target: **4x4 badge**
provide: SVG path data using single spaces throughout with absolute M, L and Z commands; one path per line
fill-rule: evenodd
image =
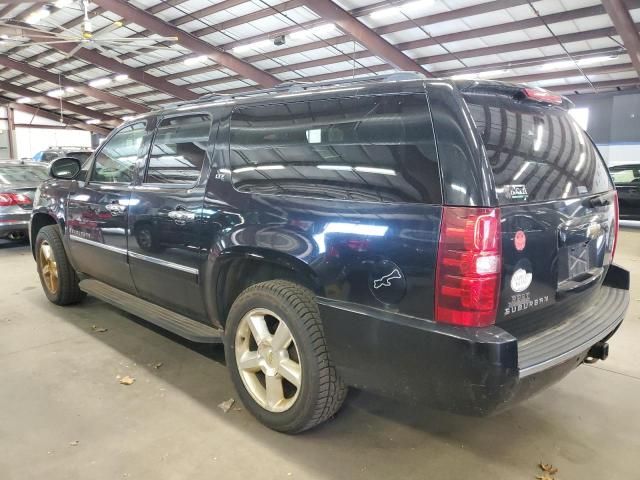
M 398 269 L 396 268 L 390 273 L 381 277 L 381 278 L 374 280 L 374 289 L 378 289 L 383 286 L 387 287 L 391 286 L 391 279 L 401 279 L 402 277 Z

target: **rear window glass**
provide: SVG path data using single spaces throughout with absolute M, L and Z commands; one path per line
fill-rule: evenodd
M 8 185 L 24 183 L 38 183 L 44 180 L 48 177 L 47 169 L 42 167 L 34 166 L 19 166 L 0 166 L 0 185 Z
M 494 95 L 466 94 L 466 99 L 477 128 L 483 140 L 494 176 L 500 204 L 554 200 L 605 192 L 611 188 L 606 166 L 589 138 L 567 112 L 561 109 L 521 102 L 512 99 Z
M 230 161 L 232 180 L 235 188 L 243 192 L 290 195 L 331 199 L 382 202 L 415 202 L 436 203 L 441 201 L 439 177 L 433 131 L 425 94 L 406 94 L 402 95 L 368 96 L 305 101 L 236 109 L 232 117 L 230 143 Z

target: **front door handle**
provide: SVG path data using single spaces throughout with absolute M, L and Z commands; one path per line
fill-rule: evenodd
M 125 205 L 121 205 L 116 203 L 111 203 L 106 205 L 105 204 L 105 209 L 113 216 L 117 216 L 121 215 L 125 213 L 127 207 Z
M 168 217 L 174 220 L 175 224 L 180 225 L 184 225 L 188 222 L 191 222 L 195 220 L 195 213 L 187 211 L 182 208 L 178 207 L 177 209 L 169 212 Z

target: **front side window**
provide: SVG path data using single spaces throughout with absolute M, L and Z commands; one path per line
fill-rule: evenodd
M 207 152 L 211 122 L 211 117 L 206 114 L 191 114 L 164 118 L 160 124 L 154 139 L 145 179 L 145 183 L 182 184 L 192 185 L 198 180 L 207 156 Z
M 146 130 L 146 124 L 143 122 L 130 125 L 125 127 L 115 134 L 104 146 L 97 155 L 95 159 L 94 166 L 90 181 L 94 182 L 109 183 L 130 183 L 134 180 L 135 172 L 136 162 L 140 154 L 140 149 Z
M 425 94 L 380 95 L 304 101 L 285 104 L 240 108 L 233 112 L 230 135 L 230 156 L 231 176 L 234 187 L 242 192 L 287 195 L 343 200 L 382 202 L 413 202 L 436 203 L 441 201 L 440 184 L 434 136 L 427 101 Z

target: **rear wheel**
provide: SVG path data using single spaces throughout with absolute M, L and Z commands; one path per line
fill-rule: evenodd
M 244 291 L 235 301 L 229 314 L 226 329 L 226 356 L 233 382 L 246 408 L 263 423 L 274 430 L 290 433 L 298 433 L 320 424 L 335 414 L 343 402 L 347 391 L 329 358 L 318 309 L 312 291 L 291 282 L 277 280 L 257 284 Z
M 46 296 L 52 302 L 58 305 L 66 305 L 79 302 L 86 295 L 78 287 L 78 278 L 66 255 L 57 225 L 49 225 L 40 229 L 36 238 L 36 256 L 37 268 L 42 286 Z

